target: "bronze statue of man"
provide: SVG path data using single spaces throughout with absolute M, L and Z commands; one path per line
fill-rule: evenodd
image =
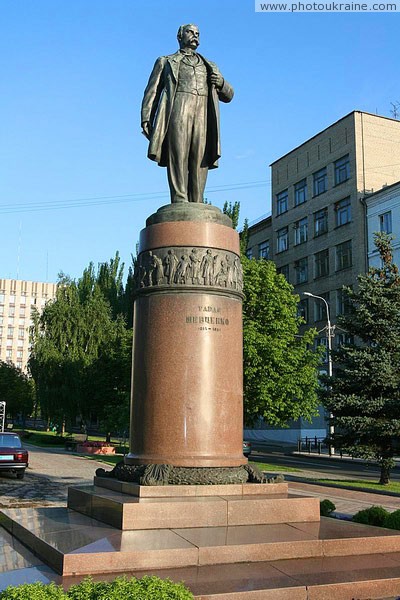
M 203 196 L 209 169 L 217 167 L 220 154 L 219 116 L 219 101 L 230 102 L 234 94 L 233 89 L 223 77 L 215 64 L 196 52 L 199 42 L 199 28 L 191 23 L 180 27 L 177 34 L 180 50 L 174 54 L 158 58 L 156 62 L 144 93 L 141 114 L 141 123 L 144 134 L 149 141 L 148 157 L 162 166 L 166 166 L 172 202 L 203 202 Z

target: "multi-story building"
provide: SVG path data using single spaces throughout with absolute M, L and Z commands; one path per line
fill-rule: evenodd
M 395 263 L 400 267 L 400 181 L 396 183 L 388 186 L 384 186 L 381 190 L 369 195 L 365 197 L 367 220 L 368 244 L 368 262 L 370 266 L 379 267 L 380 263 L 379 255 L 374 243 L 374 233 L 379 232 L 385 232 L 393 235 L 393 258 Z
M 354 111 L 272 163 L 272 217 L 254 225 L 249 231 L 249 253 L 257 258 L 262 255 L 264 244 L 268 248 L 269 256 L 276 263 L 278 270 L 286 276 L 300 295 L 305 291 L 324 297 L 328 302 L 332 321 L 346 310 L 342 289 L 343 285 L 354 286 L 358 274 L 366 271 L 368 266 L 365 196 L 400 180 L 400 166 L 394 158 L 400 151 L 400 121 L 358 111 Z M 321 329 L 326 321 L 326 311 L 322 302 L 304 296 L 301 302 L 301 310 L 308 324 Z
M 55 297 L 57 285 L 53 283 L 47 283 L 8 279 L 0 279 L 0 359 L 4 361 L 10 361 L 23 371 L 27 371 L 27 364 L 29 357 L 29 328 L 31 324 L 31 312 L 35 309 L 41 312 L 47 301 Z
M 269 247 L 269 257 L 276 263 L 278 271 L 285 275 L 301 298 L 299 308 L 307 323 L 320 331 L 320 342 L 326 344 L 327 309 L 324 302 L 303 294 L 304 292 L 324 298 L 328 304 L 331 323 L 335 324 L 337 317 L 347 310 L 343 286 L 356 286 L 358 274 L 366 271 L 368 266 L 366 205 L 370 207 L 372 220 L 372 207 L 381 204 L 382 194 L 393 188 L 393 194 L 399 195 L 399 188 L 393 185 L 400 180 L 400 165 L 395 157 L 400 155 L 400 121 L 359 111 L 353 111 L 272 163 L 272 216 L 249 228 L 248 256 L 261 257 L 263 245 Z M 346 333 L 336 328 L 335 344 L 346 340 Z M 319 425 L 310 434 L 323 435 Z M 377 219 L 384 213 L 379 207 Z M 387 203 L 394 202 L 391 196 Z M 385 212 L 394 211 L 394 206 Z M 374 250 L 369 244 L 371 254 Z

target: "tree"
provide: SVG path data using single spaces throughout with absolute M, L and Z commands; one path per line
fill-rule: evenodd
M 55 300 L 46 305 L 41 315 L 35 314 L 31 335 L 32 347 L 30 362 L 30 369 L 37 386 L 37 392 L 43 416 L 62 423 L 66 420 L 73 424 L 78 416 L 83 424 L 94 412 L 101 418 L 113 404 L 119 406 L 122 396 L 126 397 L 130 385 L 131 345 L 131 332 L 127 324 L 128 315 L 126 297 L 131 294 L 131 284 L 128 293 L 122 282 L 123 270 L 118 254 L 108 263 L 100 264 L 96 274 L 92 262 L 84 272 L 77 282 L 61 274 Z
M 234 229 L 237 229 L 239 221 L 240 207 L 240 202 L 236 201 L 232 204 L 232 202 L 227 203 L 229 202 L 226 201 L 223 206 L 223 213 L 230 217 L 232 221 L 232 225 Z
M 6 413 L 14 418 L 21 414 L 23 422 L 26 416 L 30 415 L 33 409 L 34 401 L 34 385 L 32 380 L 12 363 L 0 361 L 0 401 L 6 402 Z
M 244 273 L 244 297 L 243 314 L 244 346 L 244 394 L 245 422 L 250 425 L 259 417 L 265 418 L 270 425 L 285 426 L 288 420 L 303 417 L 310 420 L 317 414 L 318 396 L 318 373 L 317 368 L 320 362 L 320 353 L 310 349 L 316 334 L 314 329 L 307 330 L 303 335 L 299 335 L 299 327 L 304 322 L 297 314 L 298 296 L 293 294 L 293 287 L 288 283 L 283 275 L 277 274 L 275 265 L 272 261 L 248 259 L 242 255 L 242 262 Z
M 359 276 L 357 291 L 345 287 L 350 310 L 339 322 L 342 328 L 360 341 L 356 344 L 347 344 L 340 347 L 333 355 L 337 367 L 333 378 L 326 382 L 327 386 L 322 399 L 326 407 L 333 415 L 332 421 L 334 432 L 330 439 L 334 446 L 359 457 L 376 459 L 380 465 L 380 485 L 388 484 L 390 480 L 390 470 L 394 465 L 393 457 L 397 449 L 400 432 L 400 278 L 397 266 L 393 263 L 391 237 L 384 233 L 375 235 L 375 242 L 383 265 L 379 268 L 371 267 L 367 273 Z

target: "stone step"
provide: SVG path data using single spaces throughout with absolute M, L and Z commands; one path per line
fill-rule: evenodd
M 320 523 L 300 523 L 290 522 L 282 524 L 230 526 L 121 531 L 78 513 L 64 508 L 33 508 L 29 509 L 5 509 L 1 511 L 1 524 L 15 537 L 61 575 L 76 575 L 125 572 L 137 570 L 171 569 L 185 567 L 202 568 L 225 564 L 236 565 L 241 570 L 240 564 L 258 562 L 267 564 L 285 559 L 285 563 L 298 559 L 348 556 L 347 564 L 353 564 L 354 558 L 361 554 L 376 554 L 377 560 L 382 553 L 390 553 L 395 561 L 400 555 L 400 535 L 394 531 L 323 518 Z
M 367 555 L 348 557 L 332 557 L 308 558 L 251 563 L 230 564 L 162 570 L 153 570 L 151 574 L 177 581 L 183 581 L 191 590 L 197 600 L 379 600 L 397 597 L 400 593 L 400 553 Z M 143 576 L 146 571 L 133 573 L 137 577 Z
M 94 485 L 100 487 L 112 490 L 116 492 L 138 497 L 175 497 L 220 496 L 265 495 L 288 494 L 288 482 L 257 484 L 253 483 L 237 484 L 213 485 L 175 485 L 153 486 L 145 486 L 135 483 L 125 482 L 112 478 L 94 476 Z
M 69 487 L 68 494 L 68 508 L 123 530 L 204 527 L 282 523 L 289 521 L 319 521 L 319 499 L 293 495 L 285 493 L 279 494 L 226 495 L 163 497 L 138 497 L 96 486 Z

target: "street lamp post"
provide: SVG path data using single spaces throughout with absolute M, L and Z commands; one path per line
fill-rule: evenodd
M 333 374 L 332 349 L 332 338 L 334 335 L 334 331 L 335 327 L 331 325 L 330 316 L 329 305 L 325 298 L 321 296 L 316 295 L 309 292 L 303 292 L 303 295 L 306 296 L 311 297 L 315 299 L 320 300 L 324 303 L 326 310 L 327 325 L 324 329 L 326 330 L 327 346 L 327 351 L 328 375 L 330 379 Z M 330 421 L 329 431 L 331 436 L 333 435 L 334 431 L 334 427 Z M 329 451 L 330 455 L 335 453 L 334 447 L 330 444 Z M 333 415 L 330 412 L 329 417 L 331 419 Z

